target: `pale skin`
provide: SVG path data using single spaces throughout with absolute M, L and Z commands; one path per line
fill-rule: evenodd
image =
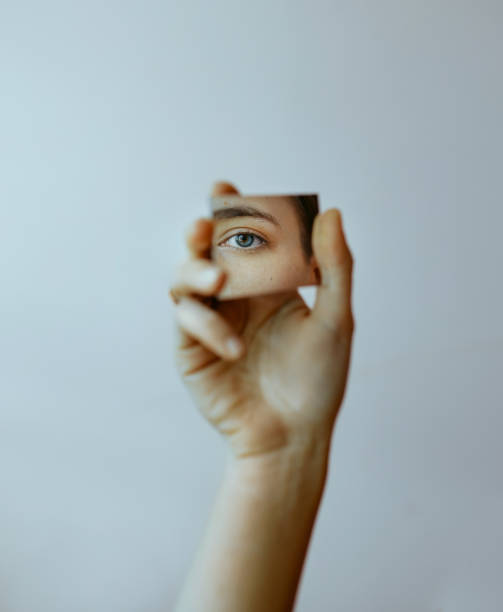
M 300 223 L 293 204 L 288 196 L 269 197 L 265 196 L 241 197 L 240 196 L 221 197 L 214 203 L 213 210 L 214 221 L 212 259 L 227 272 L 226 282 L 217 297 L 222 300 L 265 294 L 270 294 L 312 284 L 317 284 L 316 265 L 314 256 L 307 258 L 303 250 L 301 240 Z M 265 217 L 249 215 L 231 216 L 232 211 L 240 208 L 265 213 Z M 239 237 L 247 239 L 240 244 Z
M 332 432 L 345 392 L 355 325 L 351 305 L 353 258 L 345 239 L 340 212 L 333 208 L 316 217 L 313 231 L 313 249 L 321 277 L 313 310 L 308 308 L 296 290 L 265 296 L 221 302 L 211 308 L 208 298 L 217 294 L 226 283 L 225 271 L 208 258 L 212 243 L 213 220 L 198 219 L 187 233 L 188 260 L 180 266 L 171 290 L 176 302 L 175 311 L 178 334 L 176 356 L 178 369 L 201 413 L 227 442 L 229 452 L 224 476 L 195 559 L 179 595 L 174 612 L 284 612 L 292 610 L 312 530 L 325 485 Z M 239 193 L 232 184 L 220 182 L 214 185 L 212 194 Z

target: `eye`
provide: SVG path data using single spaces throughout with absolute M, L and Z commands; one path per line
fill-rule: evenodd
M 219 246 L 225 246 L 243 250 L 254 250 L 264 245 L 268 242 L 256 234 L 248 232 L 239 232 L 229 237 L 220 243 Z

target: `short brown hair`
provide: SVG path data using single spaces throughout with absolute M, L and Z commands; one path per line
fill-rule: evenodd
M 312 248 L 312 232 L 314 221 L 319 211 L 318 198 L 316 194 L 311 194 L 307 195 L 296 195 L 291 197 L 295 209 L 300 223 L 300 235 L 302 247 L 307 261 L 309 261 L 313 253 Z

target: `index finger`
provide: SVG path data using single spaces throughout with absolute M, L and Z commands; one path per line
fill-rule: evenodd
M 211 255 L 212 237 L 214 225 L 212 219 L 203 218 L 199 218 L 190 226 L 186 234 L 186 243 L 190 253 L 193 258 L 203 258 L 210 259 Z M 215 196 L 229 194 L 239 194 L 238 189 L 231 183 L 224 181 L 217 181 L 212 185 L 211 196 Z
M 209 219 L 205 217 L 200 217 L 194 221 L 185 234 L 185 241 L 191 257 L 198 259 L 200 258 L 211 259 L 211 243 L 213 235 L 214 224 L 213 219 Z M 211 188 L 211 195 L 214 196 L 229 194 L 240 194 L 236 186 L 226 181 L 216 181 Z
M 213 222 L 211 219 L 203 218 L 198 218 L 188 229 L 185 236 L 187 247 L 192 258 L 201 258 L 210 259 L 213 230 Z

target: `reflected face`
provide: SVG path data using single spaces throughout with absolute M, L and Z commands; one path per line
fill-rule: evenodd
M 256 295 L 268 294 L 290 290 L 299 286 L 318 284 L 317 266 L 314 256 L 306 252 L 302 237 L 303 225 L 297 209 L 294 196 L 256 196 L 226 195 L 211 198 L 214 227 L 212 257 L 228 274 L 227 280 L 218 298 L 223 300 Z

